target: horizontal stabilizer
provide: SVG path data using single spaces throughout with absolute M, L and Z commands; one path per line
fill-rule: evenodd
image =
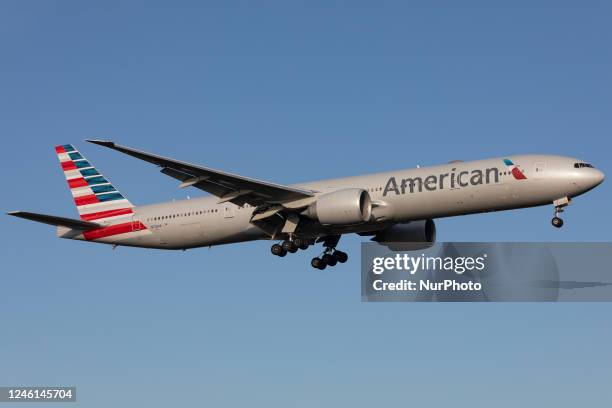
M 18 217 L 51 225 L 68 227 L 68 228 L 80 230 L 89 230 L 99 228 L 102 226 L 97 223 L 50 215 L 19 211 L 14 211 L 6 214 Z

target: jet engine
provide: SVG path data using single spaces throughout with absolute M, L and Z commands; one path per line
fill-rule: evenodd
M 371 216 L 371 211 L 372 207 L 370 195 L 366 190 L 357 188 L 339 190 L 318 196 L 316 201 L 309 205 L 302 214 L 312 219 L 317 220 L 322 224 L 341 225 L 347 225 L 356 224 L 368 221 Z
M 436 233 L 436 228 L 433 220 L 429 220 L 415 221 L 407 223 L 396 224 L 378 232 L 371 240 L 381 243 L 392 250 L 419 250 L 429 248 L 435 243 Z

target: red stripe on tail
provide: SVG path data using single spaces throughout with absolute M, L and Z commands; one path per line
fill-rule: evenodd
M 76 179 L 71 179 L 67 180 L 68 184 L 71 189 L 75 188 L 88 186 L 88 184 L 84 178 L 74 178 Z
M 91 194 L 93 195 L 88 195 L 79 197 L 75 197 L 74 201 L 77 206 L 85 205 L 89 204 L 98 203 L 99 201 L 95 194 Z
M 63 161 L 65 162 L 61 162 L 61 166 L 64 171 L 74 170 L 77 169 L 76 165 L 71 161 Z
M 120 209 L 117 209 L 85 214 L 80 215 L 81 219 L 86 221 L 95 220 L 103 218 L 107 218 L 120 215 L 133 213 L 132 208 L 124 208 Z

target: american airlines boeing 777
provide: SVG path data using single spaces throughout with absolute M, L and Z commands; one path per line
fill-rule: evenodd
M 162 173 L 180 181 L 180 187 L 195 187 L 213 196 L 136 207 L 129 201 L 70 144 L 55 147 L 80 217 L 75 219 L 21 211 L 10 212 L 11 215 L 57 226 L 57 236 L 64 238 L 127 246 L 164 249 L 185 249 L 262 239 L 278 241 L 270 247 L 273 254 L 281 257 L 319 242 L 323 243 L 324 252 L 311 260 L 312 267 L 320 269 L 348 261 L 348 254 L 336 249 L 341 234 L 356 233 L 387 245 L 394 242 L 419 243 L 424 249 L 435 242 L 435 218 L 554 204 L 553 226 L 561 227 L 563 222 L 559 215 L 572 199 L 594 188 L 604 180 L 604 174 L 586 162 L 575 158 L 549 155 L 520 155 L 466 162 L 456 161 L 441 165 L 305 183 L 287 186 L 241 176 L 144 152 L 107 141 L 89 140 L 89 142 L 113 149 L 159 166 Z

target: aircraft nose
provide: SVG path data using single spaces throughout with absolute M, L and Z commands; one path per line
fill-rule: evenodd
M 596 169 L 595 168 L 592 176 L 592 180 L 593 186 L 596 186 L 600 184 L 604 181 L 605 177 L 604 173 L 601 171 Z

